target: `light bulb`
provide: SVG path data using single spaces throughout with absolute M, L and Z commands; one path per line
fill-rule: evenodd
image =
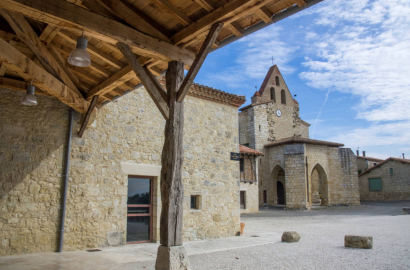
M 32 106 L 36 106 L 37 104 L 37 100 L 35 94 L 34 96 L 35 88 L 33 85 L 29 85 L 27 88 L 26 94 L 22 97 L 21 102 L 23 105 Z
M 90 56 L 87 51 L 87 46 L 88 40 L 83 37 L 79 37 L 77 40 L 76 50 L 75 48 L 70 54 L 68 60 L 69 63 L 75 66 L 82 67 L 86 67 L 90 66 L 91 62 Z

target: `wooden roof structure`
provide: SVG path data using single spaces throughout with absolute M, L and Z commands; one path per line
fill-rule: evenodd
M 137 75 L 118 43 L 126 44 L 149 76 L 160 76 L 168 66 L 168 62 L 174 60 L 183 62 L 186 70 L 191 67 L 192 78 L 185 83 L 186 93 L 209 50 L 218 48 L 224 41 L 244 35 L 249 28 L 260 23 L 267 25 L 276 21 L 275 18 L 286 10 L 292 9 L 292 14 L 321 0 L 89 0 L 0 0 L 0 86 L 25 92 L 27 84 L 31 81 L 36 88 L 36 94 L 53 96 L 81 113 L 86 113 L 94 96 L 98 96 L 97 106 L 117 98 L 141 83 L 141 78 Z M 81 68 L 70 65 L 67 61 L 70 52 L 75 48 L 77 40 L 83 32 L 88 41 L 88 49 L 92 63 L 89 67 Z M 200 50 L 210 41 L 210 48 Z M 215 31 L 213 37 L 208 33 Z

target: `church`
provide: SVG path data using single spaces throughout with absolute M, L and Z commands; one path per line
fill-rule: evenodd
M 281 205 L 290 210 L 305 210 L 310 209 L 312 205 L 334 206 L 347 205 L 360 205 L 358 175 L 356 157 L 350 148 L 343 148 L 344 144 L 325 141 L 309 139 L 309 124 L 301 119 L 299 113 L 299 104 L 293 97 L 278 67 L 274 65 L 269 70 L 259 90 L 255 92 L 250 105 L 241 108 L 239 115 L 239 138 L 240 144 L 262 153 L 259 158 L 258 171 L 258 206 L 272 206 Z

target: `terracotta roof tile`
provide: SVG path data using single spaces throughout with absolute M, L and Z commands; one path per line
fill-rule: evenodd
M 289 137 L 287 138 L 281 139 L 277 141 L 267 144 L 264 145 L 265 148 L 287 144 L 303 143 L 308 144 L 319 145 L 323 145 L 333 147 L 341 147 L 345 145 L 343 144 L 332 142 L 324 141 L 298 137 Z
M 241 145 L 239 145 L 239 152 L 242 154 L 254 155 L 259 156 L 264 156 L 265 154 L 261 152 L 255 150 L 251 148 Z

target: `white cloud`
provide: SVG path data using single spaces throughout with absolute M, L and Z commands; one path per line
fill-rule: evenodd
M 410 1 L 398 0 L 336 0 L 330 1 L 316 9 L 311 9 L 310 14 L 315 13 L 318 17 L 315 23 L 330 28 L 326 33 L 318 35 L 317 40 L 313 45 L 317 52 L 316 57 L 305 58 L 303 65 L 307 67 L 308 71 L 301 73 L 300 77 L 307 81 L 308 85 L 319 89 L 337 91 L 353 94 L 360 101 L 359 105 L 353 108 L 357 111 L 357 118 L 369 121 L 370 126 L 366 128 L 358 128 L 330 139 L 356 145 L 377 145 L 408 144 L 410 131 L 410 71 L 408 67 L 410 62 L 410 7 Z
M 236 65 L 217 74 L 211 74 L 212 78 L 210 79 L 226 83 L 230 87 L 238 87 L 250 79 L 259 79 L 262 81 L 266 75 L 267 71 L 272 64 L 272 56 L 275 60 L 273 62 L 279 66 L 282 73 L 287 74 L 294 72 L 294 68 L 288 64 L 292 59 L 292 53 L 299 48 L 296 46 L 291 46 L 282 40 L 280 35 L 283 30 L 279 27 L 274 25 L 264 29 L 245 37 L 238 41 L 239 47 L 237 56 L 235 60 Z

